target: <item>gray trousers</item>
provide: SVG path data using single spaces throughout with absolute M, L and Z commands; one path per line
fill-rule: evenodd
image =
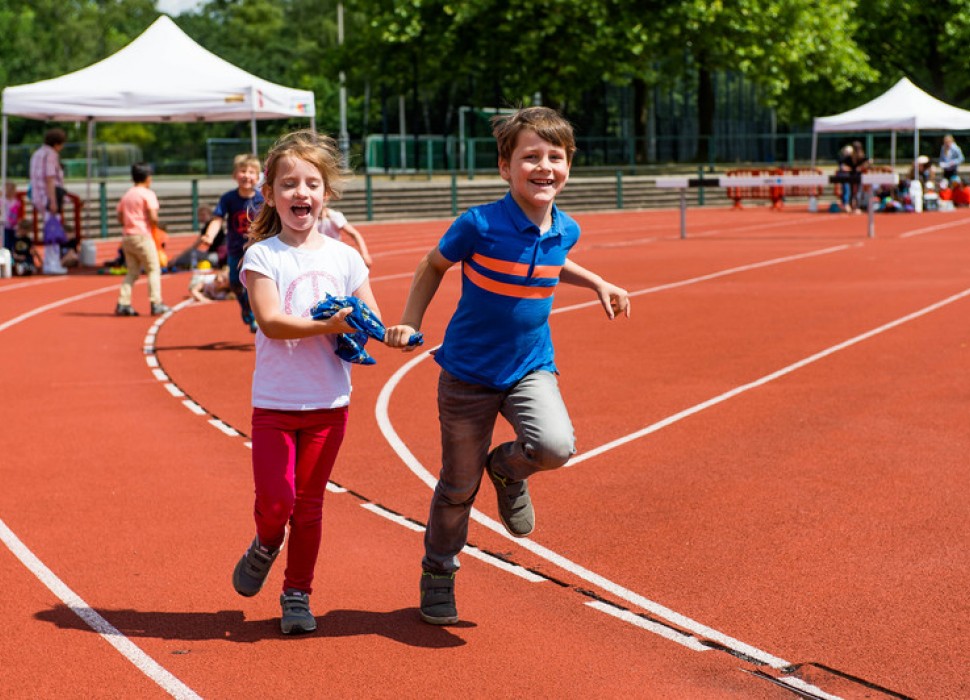
M 438 402 L 442 452 L 442 466 L 431 504 L 425 539 L 424 569 L 438 573 L 451 573 L 459 569 L 458 554 L 467 542 L 470 512 L 481 483 L 487 460 L 495 473 L 513 480 L 525 480 L 537 471 L 560 468 L 575 452 L 575 440 L 572 424 L 560 393 L 556 375 L 547 371 L 537 371 L 529 374 L 512 387 L 503 391 L 465 382 L 442 370 L 439 377 Z M 498 415 L 502 415 L 515 430 L 515 440 L 497 446 L 489 453 L 493 431 Z

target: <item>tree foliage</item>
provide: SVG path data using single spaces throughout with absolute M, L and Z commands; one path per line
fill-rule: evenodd
M 959 59 L 970 36 L 970 17 L 959 0 L 907 4 L 882 0 L 375 0 L 346 0 L 344 45 L 337 41 L 337 0 L 209 0 L 175 21 L 193 38 L 215 54 L 267 80 L 315 92 L 319 128 L 335 134 L 338 129 L 338 73 L 344 70 L 348 87 L 349 125 L 353 140 L 381 129 L 382 119 L 396 113 L 397 97 L 405 96 L 411 132 L 456 133 L 459 106 L 504 107 L 540 102 L 560 108 L 583 129 L 606 133 L 611 127 L 608 86 L 633 87 L 641 136 L 651 86 L 691 90 L 697 97 L 700 132 L 709 129 L 715 108 L 711 76 L 729 73 L 757 86 L 761 102 L 775 110 L 780 124 L 805 124 L 812 115 L 834 113 L 863 102 L 906 75 L 933 94 L 963 107 L 970 103 L 970 77 Z M 154 0 L 0 0 L 0 85 L 17 85 L 50 78 L 84 67 L 115 52 L 147 28 L 158 15 Z M 247 136 L 248 124 L 99 126 L 101 138 L 123 138 L 175 148 L 180 140 L 200 140 L 207 136 Z M 10 141 L 37 139 L 46 125 L 13 119 Z M 67 125 L 71 139 L 83 138 L 79 128 Z

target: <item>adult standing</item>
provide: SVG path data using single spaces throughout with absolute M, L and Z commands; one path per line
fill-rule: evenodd
M 958 168 L 964 160 L 964 156 L 960 147 L 956 144 L 953 136 L 948 134 L 943 137 L 939 161 L 939 164 L 943 172 L 943 177 L 948 180 L 957 175 Z
M 66 142 L 66 134 L 61 128 L 51 128 L 45 133 L 43 145 L 30 158 L 30 190 L 32 203 L 36 211 L 41 214 L 40 219 L 43 226 L 51 216 L 60 216 L 63 207 L 64 187 L 64 176 L 59 154 Z M 61 263 L 60 242 L 45 243 L 43 270 L 44 274 L 66 274 L 67 270 Z

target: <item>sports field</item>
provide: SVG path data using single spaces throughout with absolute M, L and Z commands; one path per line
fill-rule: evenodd
M 568 466 L 530 481 L 538 522 L 531 540 L 512 540 L 498 523 L 492 487 L 483 484 L 456 588 L 461 623 L 440 628 L 422 624 L 417 613 L 422 534 L 437 464 L 436 367 L 428 352 L 439 342 L 459 291 L 458 272 L 449 273 L 425 320 L 426 347 L 411 355 L 369 344 L 378 365 L 355 368 L 350 427 L 324 507 L 324 537 L 312 602 L 320 626 L 314 635 L 283 639 L 278 630 L 280 566 L 256 599 L 236 596 L 229 575 L 253 534 L 249 433 L 253 339 L 233 302 L 177 306 L 170 316 L 150 318 L 144 276 L 133 293 L 138 319 L 112 316 L 120 278 L 90 274 L 0 280 L 0 615 L 0 695 L 6 698 L 296 697 L 397 698 L 964 698 L 970 696 L 967 499 L 970 488 L 970 212 L 880 215 L 869 239 L 864 217 L 754 208 L 692 208 L 683 241 L 677 210 L 576 215 L 585 232 L 571 258 L 632 292 L 633 317 L 609 322 L 588 292 L 560 285 L 551 319 L 563 392 L 577 431 L 579 452 Z M 386 321 L 397 322 L 416 262 L 446 229 L 447 221 L 360 225 L 375 260 L 371 282 Z M 187 296 L 188 274 L 162 277 L 168 305 Z

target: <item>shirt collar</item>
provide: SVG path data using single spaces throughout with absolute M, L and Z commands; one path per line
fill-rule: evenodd
M 562 224 L 558 208 L 554 203 L 552 209 L 552 222 L 550 228 L 544 234 L 540 233 L 539 227 L 528 218 L 514 199 L 509 190 L 502 201 L 506 210 L 514 225 L 517 230 L 522 233 L 530 233 L 534 235 L 546 237 L 562 235 Z

